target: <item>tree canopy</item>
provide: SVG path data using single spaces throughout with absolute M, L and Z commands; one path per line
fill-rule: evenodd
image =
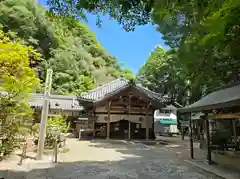
M 40 79 L 44 82 L 46 69 L 51 67 L 53 70 L 53 93 L 58 94 L 76 94 L 93 88 L 97 86 L 108 82 L 124 74 L 128 78 L 133 78 L 131 71 L 119 65 L 117 59 L 109 54 L 101 45 L 97 40 L 95 34 L 83 23 L 74 17 L 64 16 L 60 14 L 53 13 L 45 9 L 34 0 L 4 0 L 0 2 L 0 23 L 3 27 L 4 32 L 10 30 L 17 33 L 17 36 L 23 40 L 25 44 L 33 46 L 41 55 L 41 61 L 40 61 L 32 67 L 37 67 Z
M 55 68 L 54 83 L 53 89 L 55 93 L 62 94 L 74 93 L 88 89 L 118 76 L 122 73 L 128 77 L 132 78 L 132 74 L 127 69 L 123 69 L 117 62 L 115 58 L 108 54 L 97 41 L 95 35 L 79 20 L 87 20 L 84 13 L 87 11 L 98 16 L 102 14 L 107 14 L 112 18 L 116 19 L 127 31 L 134 30 L 135 26 L 153 23 L 161 34 L 166 44 L 172 48 L 169 52 L 160 52 L 156 48 L 156 53 L 159 59 L 154 61 L 152 56 L 144 67 L 140 70 L 138 80 L 146 78 L 148 82 L 142 82 L 150 88 L 161 91 L 176 96 L 177 100 L 183 101 L 174 94 L 178 93 L 182 96 L 182 91 L 186 91 L 186 79 L 191 80 L 192 102 L 215 89 L 238 79 L 240 69 L 239 56 L 239 18 L 240 0 L 185 0 L 181 1 L 175 0 L 163 0 L 159 1 L 151 0 L 131 0 L 127 1 L 117 0 L 78 0 L 74 1 L 64 0 L 47 0 L 50 11 L 46 11 L 32 0 L 20 1 L 13 0 L 7 1 L 1 1 L 0 7 L 1 9 L 0 22 L 6 30 L 12 30 L 18 32 L 19 36 L 39 50 L 45 60 L 42 64 L 41 79 L 43 79 L 45 69 L 49 67 Z M 163 79 L 169 81 L 170 86 L 166 84 L 167 87 L 163 90 L 160 83 Z M 170 80 L 162 71 L 172 75 Z M 101 23 L 101 19 L 98 19 L 97 23 Z M 156 66 L 158 70 L 153 69 Z M 160 85 L 159 87 L 154 84 Z
M 182 77 L 181 68 L 181 64 L 179 64 L 179 61 L 177 56 L 176 51 L 171 50 L 167 51 L 162 48 L 161 46 L 157 46 L 150 54 L 150 55 L 146 63 L 142 66 L 137 75 L 137 82 L 141 83 L 144 86 L 158 93 L 167 95 L 172 98 L 183 104 L 185 101 L 184 97 L 186 96 L 185 91 L 185 80 L 183 75 Z
M 162 50 L 157 49 L 150 56 L 146 63 L 139 72 L 138 79 L 145 85 L 157 91 L 164 86 L 163 93 L 171 93 L 176 90 L 176 86 L 181 86 L 185 92 L 187 87 L 185 83 L 186 79 L 191 80 L 192 102 L 196 101 L 202 96 L 227 84 L 239 80 L 240 67 L 239 54 L 239 29 L 240 25 L 238 17 L 240 13 L 240 1 L 236 0 L 215 0 L 211 1 L 201 0 L 179 1 L 175 0 L 171 1 L 166 1 L 152 1 L 151 6 L 151 11 L 144 11 L 144 9 L 138 8 L 139 11 L 147 12 L 147 16 L 136 17 L 132 18 L 127 15 L 138 11 L 132 11 L 136 4 L 132 4 L 129 6 L 125 6 L 128 10 L 123 12 L 119 11 L 118 15 L 115 17 L 117 20 L 122 18 L 130 24 L 132 30 L 137 25 L 141 25 L 143 21 L 140 19 L 145 19 L 145 22 L 151 22 L 156 26 L 158 31 L 161 33 L 166 44 L 173 48 L 168 52 L 161 52 L 164 56 L 158 53 Z M 173 72 L 177 72 L 166 81 L 171 84 L 174 80 L 174 85 L 169 88 L 167 83 L 161 83 L 167 79 L 165 73 Z M 104 1 L 103 5 L 106 7 L 114 6 L 112 1 Z M 136 1 L 142 4 L 149 5 L 150 1 Z M 157 60 L 153 60 L 155 55 L 159 56 Z M 182 99 L 177 98 L 180 102 L 184 103 Z M 177 91 L 182 96 L 183 92 Z M 96 7 L 96 11 L 101 12 Z M 173 69 L 173 63 L 176 64 Z M 130 29 L 126 26 L 126 30 Z M 164 65 L 161 63 L 165 61 Z

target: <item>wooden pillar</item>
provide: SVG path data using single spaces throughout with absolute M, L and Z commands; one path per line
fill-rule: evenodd
M 151 115 L 152 121 L 152 131 L 150 137 L 151 138 L 153 138 L 155 140 L 156 139 L 154 125 L 155 125 L 154 118 L 154 113 L 156 109 L 152 109 L 152 117 Z
M 200 140 L 201 131 L 200 128 L 201 123 L 200 125 L 200 119 L 199 119 L 197 120 L 196 120 L 197 134 L 197 139 Z
M 131 139 L 131 123 L 132 122 L 128 121 L 129 122 L 128 135 L 128 139 Z
M 94 138 L 96 134 L 95 129 L 95 124 L 96 122 L 94 120 L 93 125 L 93 136 Z
M 94 107 L 93 110 L 94 121 L 92 122 L 93 136 L 94 138 L 96 136 L 95 127 L 96 120 L 95 122 L 96 118 L 96 107 Z
M 145 122 L 146 128 L 146 140 L 149 140 L 149 128 L 148 115 L 149 109 L 149 105 L 147 105 L 146 112 L 146 118 Z
M 110 126 L 111 114 L 111 110 L 110 112 L 111 108 L 111 101 L 109 101 L 108 104 L 108 115 L 107 128 L 107 139 L 110 139 Z
M 132 94 L 129 94 L 128 107 L 128 118 L 130 118 L 131 106 L 131 102 Z M 129 126 L 128 124 L 128 139 L 131 139 L 131 123 L 128 119 Z
M 232 121 L 233 131 L 234 139 L 234 143 L 237 144 L 237 139 L 236 126 L 236 119 L 233 119 Z
M 184 130 L 183 121 L 181 124 L 181 135 L 182 133 L 181 138 L 183 141 L 184 139 Z
M 193 143 L 193 129 L 191 128 L 193 128 L 191 116 L 191 113 L 188 114 L 189 120 L 189 131 L 190 145 L 190 156 L 192 160 L 194 158 Z
M 209 125 L 208 114 L 205 114 L 205 119 L 204 117 L 205 123 L 206 128 L 205 126 L 206 130 L 206 139 L 207 141 L 206 140 L 207 144 L 207 162 L 208 164 L 212 164 L 211 149 L 210 142 L 210 138 Z

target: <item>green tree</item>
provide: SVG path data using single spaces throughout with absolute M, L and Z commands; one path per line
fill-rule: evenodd
M 237 79 L 240 70 L 239 61 L 239 21 L 237 17 L 239 16 L 240 1 L 236 0 L 214 0 L 210 1 L 204 0 L 186 0 L 180 1 L 176 0 L 168 1 L 149 1 L 145 0 L 127 1 L 96 0 L 92 1 L 80 0 L 76 1 L 77 7 L 67 1 L 63 0 L 59 3 L 54 0 L 48 0 L 52 10 L 58 11 L 64 5 L 71 4 L 75 11 L 84 9 L 94 14 L 107 13 L 113 18 L 123 25 L 126 30 L 132 30 L 138 25 L 142 25 L 151 22 L 157 25 L 157 30 L 161 32 L 166 43 L 175 50 L 178 63 L 181 67 L 178 71 L 182 79 L 190 79 L 192 83 L 193 101 L 197 100 L 203 95 L 213 90 Z M 180 79 L 179 83 L 182 83 Z
M 19 40 L 14 40 L 15 35 L 11 32 L 5 33 L 2 31 L 0 31 L 0 81 L 0 118 L 1 122 L 0 129 L 1 138 L 0 153 L 3 155 L 9 154 L 14 148 L 19 146 L 19 142 L 18 140 L 22 135 L 26 134 L 26 127 L 31 124 L 32 116 L 32 111 L 27 100 L 30 92 L 34 91 L 39 83 L 36 73 L 34 69 L 29 67 L 30 60 L 35 61 L 40 59 L 40 54 L 36 53 L 31 46 L 25 46 L 18 41 Z
M 137 82 L 150 89 L 161 94 L 168 95 L 168 96 L 173 98 L 177 101 L 182 104 L 186 101 L 184 101 L 185 93 L 185 89 L 186 89 L 184 80 L 181 75 L 181 64 L 179 64 L 179 59 L 175 51 L 172 50 L 166 51 L 161 47 L 157 46 L 150 55 L 146 63 L 142 66 L 137 75 Z
M 9 30 L 16 32 L 17 36 L 23 40 L 25 44 L 33 46 L 36 50 L 42 54 L 42 58 L 43 60 L 31 66 L 37 66 L 40 79 L 44 83 L 46 68 L 51 68 L 54 70 L 53 77 L 53 93 L 58 94 L 75 94 L 85 90 L 91 89 L 101 84 L 106 83 L 120 76 L 124 71 L 118 63 L 117 59 L 106 52 L 106 51 L 97 40 L 95 34 L 84 24 L 76 18 L 67 16 L 60 13 L 52 13 L 45 9 L 34 0 L 4 0 L 0 2 L 0 23 L 3 27 L 3 31 L 6 32 Z
M 51 23 L 45 19 L 45 9 L 40 6 L 33 0 L 2 0 L 0 3 L 0 22 L 3 26 L 3 30 L 6 32 L 10 30 L 17 33 L 18 37 L 20 37 L 25 40 L 26 43 L 32 46 L 38 50 L 45 57 L 50 57 L 50 48 L 55 48 L 56 44 L 51 28 Z

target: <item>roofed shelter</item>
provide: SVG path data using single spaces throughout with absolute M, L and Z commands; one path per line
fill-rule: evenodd
M 83 106 L 85 113 L 84 115 L 80 116 L 80 118 L 87 117 L 89 124 L 88 123 L 89 128 L 92 128 L 94 137 L 112 138 L 127 139 L 139 138 L 145 139 L 149 139 L 154 137 L 154 127 L 153 129 L 154 121 L 154 110 L 165 107 L 165 106 L 170 100 L 162 95 L 149 90 L 145 88 L 140 85 L 128 80 L 124 78 L 119 78 L 109 83 L 87 92 L 80 95 L 78 99 L 80 104 Z M 84 127 L 76 121 L 77 131 Z
M 183 108 L 181 108 L 178 110 L 182 113 L 187 112 L 197 112 L 210 110 L 224 108 L 228 108 L 240 105 L 240 84 L 238 84 L 238 85 L 230 87 L 213 92 L 207 95 L 198 101 L 190 105 Z
M 227 121 L 227 120 L 231 120 L 232 124 L 232 130 L 233 136 L 234 134 L 233 140 L 236 146 L 236 149 L 240 147 L 237 141 L 237 130 L 236 123 L 240 122 L 239 120 L 240 118 L 240 83 L 233 85 L 220 90 L 211 93 L 207 95 L 198 101 L 188 106 L 179 109 L 178 112 L 183 113 L 203 112 L 204 116 L 206 135 L 208 153 L 208 157 L 207 158 L 210 164 L 212 160 L 211 157 L 211 151 L 213 147 L 213 143 L 211 139 L 210 135 L 213 134 L 213 128 L 209 122 L 210 121 L 214 123 L 215 120 L 215 123 L 217 118 L 218 122 L 221 119 Z M 210 133 L 209 129 L 210 127 L 210 129 L 212 133 Z M 190 120 L 192 120 L 191 117 Z
M 83 109 L 81 105 L 80 107 L 77 97 L 78 96 L 72 96 L 54 95 L 50 95 L 49 98 L 50 102 L 49 107 L 49 112 L 48 117 L 62 115 L 66 117 L 67 117 L 67 123 L 70 122 L 70 130 L 74 131 L 75 129 L 75 125 L 74 121 L 78 118 L 81 113 Z M 40 93 L 32 93 L 29 98 L 30 104 L 31 107 L 34 108 L 34 118 L 36 123 L 40 123 L 41 119 L 41 114 L 44 101 L 44 94 Z

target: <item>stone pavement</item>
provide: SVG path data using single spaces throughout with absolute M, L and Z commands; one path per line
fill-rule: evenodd
M 216 164 L 210 165 L 206 163 L 206 158 L 207 154 L 206 151 L 199 149 L 199 146 L 194 147 L 194 159 L 192 160 L 190 159 L 190 155 L 189 140 L 187 136 L 183 142 L 179 137 L 172 137 L 174 138 L 168 137 L 161 137 L 159 140 L 169 141 L 167 142 L 171 144 L 164 147 L 169 149 L 168 150 L 168 151 L 176 154 L 179 159 L 180 160 L 184 160 L 185 162 L 208 172 L 216 175 L 223 178 L 228 179 L 240 179 L 240 171 L 237 171 L 237 169 L 230 168 L 226 166 L 218 165 Z M 174 146 L 175 143 L 175 148 L 170 146 Z
M 227 179 L 240 179 L 240 173 L 234 170 L 227 169 L 220 166 L 212 165 L 210 165 L 202 161 L 192 160 L 184 160 L 188 163 L 195 166 L 207 171 L 207 172 L 212 173 L 219 176 L 220 177 Z
M 169 152 L 169 148 L 163 145 L 155 146 L 150 146 L 140 143 L 116 141 L 79 141 L 75 139 L 68 139 L 67 144 L 70 149 L 69 153 L 63 153 L 59 155 L 60 163 L 44 168 L 33 169 L 29 172 L 23 171 L 17 171 L 13 169 L 9 171 L 7 179 L 81 179 L 154 179 L 220 179 L 219 177 L 210 174 L 188 164 L 178 158 L 176 154 Z

